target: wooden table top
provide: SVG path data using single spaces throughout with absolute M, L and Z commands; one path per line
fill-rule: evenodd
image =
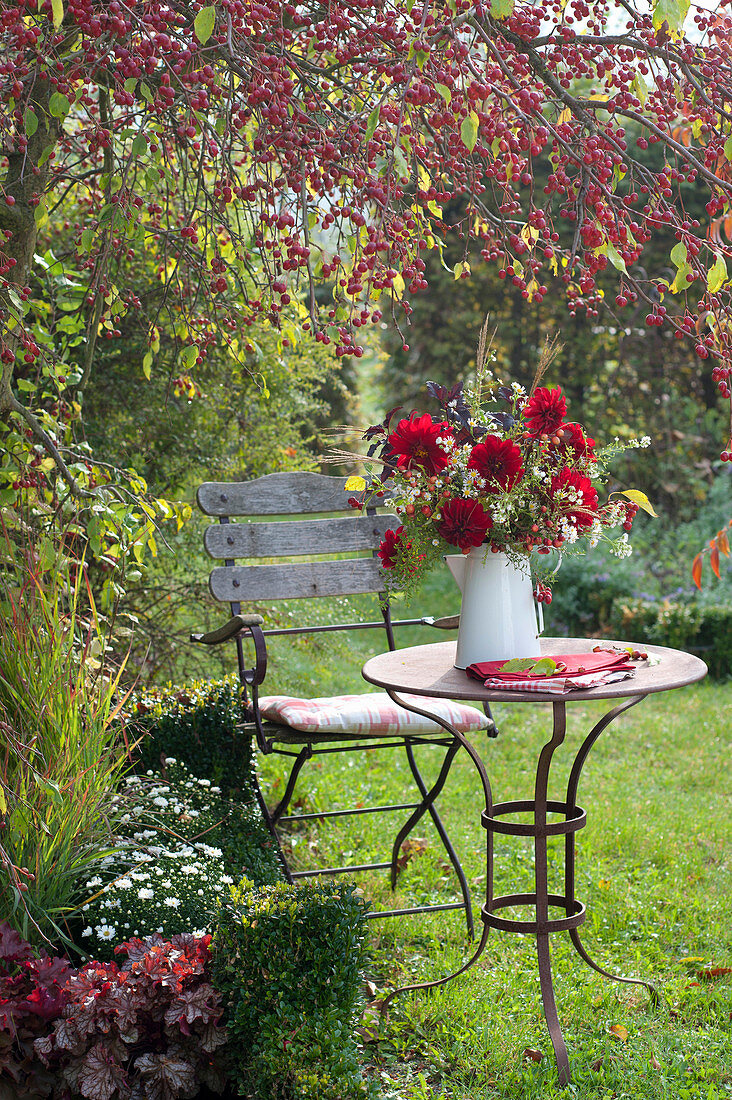
M 638 661 L 634 676 L 627 680 L 586 690 L 574 690 L 562 695 L 545 693 L 487 690 L 482 684 L 454 666 L 456 641 L 447 641 L 406 648 L 380 654 L 368 660 L 363 668 L 363 678 L 376 686 L 397 691 L 440 698 L 495 702 L 559 702 L 627 698 L 683 687 L 701 680 L 707 674 L 707 667 L 703 661 L 692 654 L 664 647 L 631 642 L 601 639 L 541 638 L 541 655 L 560 655 L 570 653 L 590 652 L 595 646 L 633 647 L 648 654 L 649 661 Z

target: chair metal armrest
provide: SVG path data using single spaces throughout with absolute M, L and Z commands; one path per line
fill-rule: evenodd
M 436 619 L 429 617 L 425 618 L 423 622 L 428 625 L 438 629 L 449 630 L 457 629 L 460 621 L 460 615 L 445 616 Z
M 264 621 L 261 615 L 255 614 L 249 615 L 235 615 L 227 623 L 215 630 L 204 634 L 190 634 L 190 641 L 207 645 L 214 645 L 231 640 L 245 633 L 251 632 L 251 628 L 261 626 Z

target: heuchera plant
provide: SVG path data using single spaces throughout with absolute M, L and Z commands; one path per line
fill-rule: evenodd
M 607 482 L 609 460 L 628 447 L 648 447 L 650 438 L 622 443 L 617 440 L 600 449 L 581 425 L 567 419 L 566 400 L 560 387 L 533 386 L 530 392 L 515 383 L 509 388 L 480 367 L 475 391 L 466 399 L 461 382 L 449 389 L 431 382 L 427 388 L 440 407 L 439 415 L 413 413 L 391 427 L 396 410 L 365 434 L 372 440 L 369 454 L 384 463 L 384 470 L 351 503 L 359 508 L 388 496 L 403 525 L 387 533 L 378 552 L 390 588 L 411 589 L 443 554 L 485 546 L 486 552 L 504 552 L 511 560 L 528 568 L 528 555 L 534 550 L 546 555 L 553 549 L 571 554 L 605 539 L 619 558 L 631 554 L 628 534 L 639 505 L 654 514 L 644 493 L 627 489 L 601 504 L 597 492 Z M 536 599 L 551 603 L 551 589 L 543 582 L 537 586 Z M 620 525 L 624 531 L 612 538 L 609 530 Z
M 55 1020 L 51 1034 L 35 1041 L 35 1051 L 54 1075 L 60 1096 L 66 1087 L 71 1094 L 94 1100 L 170 1100 L 195 1096 L 204 1084 L 220 1093 L 225 1082 L 213 1053 L 226 1042 L 226 1031 L 219 1023 L 222 1012 L 219 996 L 209 980 L 209 937 L 180 934 L 165 942 L 159 935 L 128 941 L 115 949 L 123 964 L 91 962 L 69 978 L 65 988 L 67 1001 L 60 1019 Z
M 6 923 L 0 924 L 0 1080 L 5 1083 L 12 1082 L 10 1095 L 16 1100 L 50 1096 L 56 1079 L 54 1072 L 44 1065 L 34 1049 L 34 1041 L 48 1034 L 52 1021 L 58 1019 L 68 1001 L 66 982 L 74 973 L 68 960 L 47 955 L 45 951 L 34 953 L 29 944 Z

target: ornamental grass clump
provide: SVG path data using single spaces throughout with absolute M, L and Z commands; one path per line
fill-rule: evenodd
M 164 776 L 150 771 L 145 776 L 130 776 L 118 800 L 126 811 L 121 815 L 116 854 L 107 856 L 99 872 L 85 881 L 87 899 L 81 907 L 82 926 L 77 938 L 86 952 L 104 960 L 112 958 L 115 945 L 125 938 L 159 933 L 167 937 L 184 932 L 203 934 L 214 928 L 219 901 L 229 886 L 240 879 L 250 866 L 270 872 L 272 882 L 280 875 L 273 855 L 263 851 L 262 845 L 272 843 L 256 806 L 245 806 L 224 798 L 220 788 L 206 779 L 198 778 L 173 758 L 165 758 Z
M 466 392 L 461 382 L 449 389 L 432 382 L 426 386 L 439 408 L 438 415 L 414 413 L 393 423 L 397 409 L 364 434 L 370 442 L 368 457 L 383 464 L 383 471 L 368 480 L 352 477 L 346 485 L 359 493 L 351 502 L 357 509 L 387 501 L 401 518 L 401 526 L 387 533 L 378 552 L 387 588 L 413 591 L 422 577 L 446 553 L 485 546 L 485 552 L 503 553 L 526 572 L 531 551 L 575 553 L 604 540 L 619 558 L 631 554 L 628 535 L 639 506 L 655 515 L 643 492 L 621 489 L 601 504 L 600 493 L 608 481 L 610 460 L 627 448 L 649 446 L 649 437 L 599 447 L 583 426 L 568 419 L 566 400 L 560 387 L 547 388 L 538 384 L 556 349 L 546 349 L 530 391 L 515 383 L 507 387 L 488 369 L 484 327 L 479 347 L 477 382 Z M 544 582 L 537 587 L 536 598 L 551 603 L 551 588 Z M 546 567 L 537 571 L 547 580 L 553 571 Z
M 232 890 L 222 905 L 212 947 L 212 973 L 215 986 L 221 991 L 230 1041 L 226 1051 L 229 1077 L 240 1094 L 262 1100 L 361 1100 L 372 1095 L 372 1086 L 361 1077 L 353 1031 L 366 948 L 365 904 L 350 885 L 330 883 L 297 887 L 285 883 L 258 890 L 245 881 Z
M 39 557 L 22 561 L 8 538 L 0 545 L 0 812 L 3 826 L 0 836 L 0 867 L 5 886 L 0 892 L 0 920 L 7 920 L 25 939 L 37 944 L 48 940 L 68 942 L 66 918 L 83 897 L 84 884 L 110 850 L 120 811 L 112 798 L 129 766 L 128 744 L 116 718 L 125 697 L 118 691 L 121 669 L 109 670 L 104 661 L 109 629 L 96 611 L 82 562 L 50 558 L 42 569 Z

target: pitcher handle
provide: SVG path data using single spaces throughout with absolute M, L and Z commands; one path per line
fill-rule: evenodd
M 535 600 L 537 608 L 539 624 L 539 634 L 543 634 L 544 629 L 544 625 L 543 606 L 542 602 Z

